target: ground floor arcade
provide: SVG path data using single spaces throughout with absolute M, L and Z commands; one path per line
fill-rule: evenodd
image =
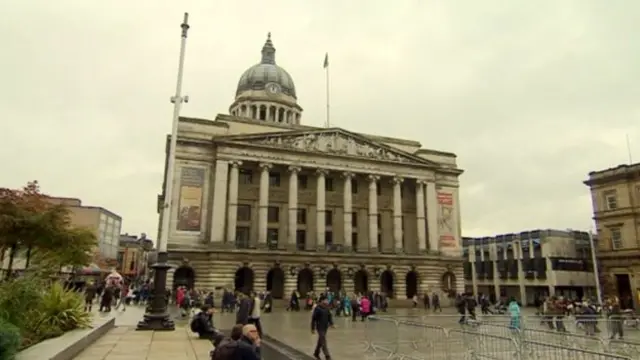
M 234 251 L 226 253 L 184 253 L 170 252 L 170 259 L 174 268 L 169 271 L 168 284 L 175 286 L 182 285 L 210 291 L 221 288 L 243 291 L 270 291 L 275 299 L 288 298 L 292 292 L 297 291 L 301 294 L 324 291 L 328 288 L 333 291 L 344 291 L 348 293 L 362 293 L 370 291 L 384 292 L 391 298 L 406 299 L 416 295 L 437 292 L 445 297 L 449 294 L 463 291 L 462 272 L 462 260 L 435 256 L 386 256 L 382 255 L 370 256 L 345 256 L 341 254 L 330 254 L 300 255 L 283 252 L 276 254 L 260 251 L 241 253 Z

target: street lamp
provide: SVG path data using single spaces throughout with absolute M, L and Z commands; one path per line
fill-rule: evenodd
M 180 109 L 183 102 L 188 102 L 188 97 L 181 95 L 182 80 L 187 36 L 188 28 L 188 13 L 185 13 L 181 27 L 181 42 L 176 89 L 176 94 L 170 99 L 174 105 L 168 162 L 164 194 L 164 199 L 160 237 L 157 245 L 158 249 L 157 262 L 152 266 L 154 270 L 154 285 L 151 302 L 142 320 L 138 323 L 137 330 L 168 331 L 175 331 L 175 325 L 168 312 L 166 294 L 167 271 L 171 267 L 168 263 L 167 245 L 170 229 L 172 195 L 174 186 L 174 171 Z

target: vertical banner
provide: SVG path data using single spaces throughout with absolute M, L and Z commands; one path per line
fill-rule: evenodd
M 201 168 L 182 167 L 180 181 L 179 205 L 177 231 L 201 231 L 201 212 L 203 200 L 203 190 L 205 178 L 205 170 Z
M 458 246 L 455 235 L 455 230 L 457 225 L 455 221 L 454 210 L 453 194 L 446 192 L 437 192 L 438 210 L 439 243 L 439 248 L 454 248 Z

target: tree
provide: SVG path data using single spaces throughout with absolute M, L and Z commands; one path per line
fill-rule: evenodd
M 62 205 L 56 205 L 51 203 L 48 196 L 41 193 L 38 183 L 34 181 L 29 183 L 23 188 L 19 190 L 0 188 L 0 248 L 4 249 L 9 251 L 9 262 L 6 276 L 9 277 L 12 272 L 13 264 L 16 255 L 26 251 L 26 267 L 28 267 L 32 258 L 35 254 L 43 263 L 56 262 L 65 265 L 83 265 L 89 263 L 92 252 L 96 245 L 96 236 L 87 229 L 79 229 L 72 227 L 68 208 Z

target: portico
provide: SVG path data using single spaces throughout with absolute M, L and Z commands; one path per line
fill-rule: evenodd
M 269 139 L 284 138 L 293 143 L 297 137 L 312 136 L 318 140 L 329 137 L 338 143 L 349 140 L 349 133 L 339 129 L 329 129 L 314 133 L 273 135 L 256 144 L 256 136 L 224 138 L 217 140 L 218 146 L 214 172 L 218 174 L 229 172 L 227 183 L 214 181 L 214 194 L 228 194 L 228 206 L 221 201 L 215 205 L 229 211 L 213 211 L 211 221 L 217 229 L 224 228 L 227 233 L 217 232 L 219 237 L 211 237 L 211 243 L 225 243 L 230 247 L 265 249 L 269 248 L 323 251 L 389 253 L 404 254 L 436 253 L 441 251 L 438 236 L 436 182 L 436 167 L 429 161 L 418 159 L 414 162 L 398 161 L 401 155 L 391 151 L 387 158 L 373 157 L 358 158 L 338 153 L 322 156 L 311 149 L 301 149 L 295 153 L 282 151 L 277 158 L 272 146 L 263 144 Z M 245 213 L 257 213 L 255 217 L 244 218 L 239 225 L 237 211 L 240 204 Z M 237 227 L 243 228 L 239 238 Z M 243 173 L 242 184 L 238 175 Z M 395 157 L 393 161 L 387 160 L 391 156 Z

